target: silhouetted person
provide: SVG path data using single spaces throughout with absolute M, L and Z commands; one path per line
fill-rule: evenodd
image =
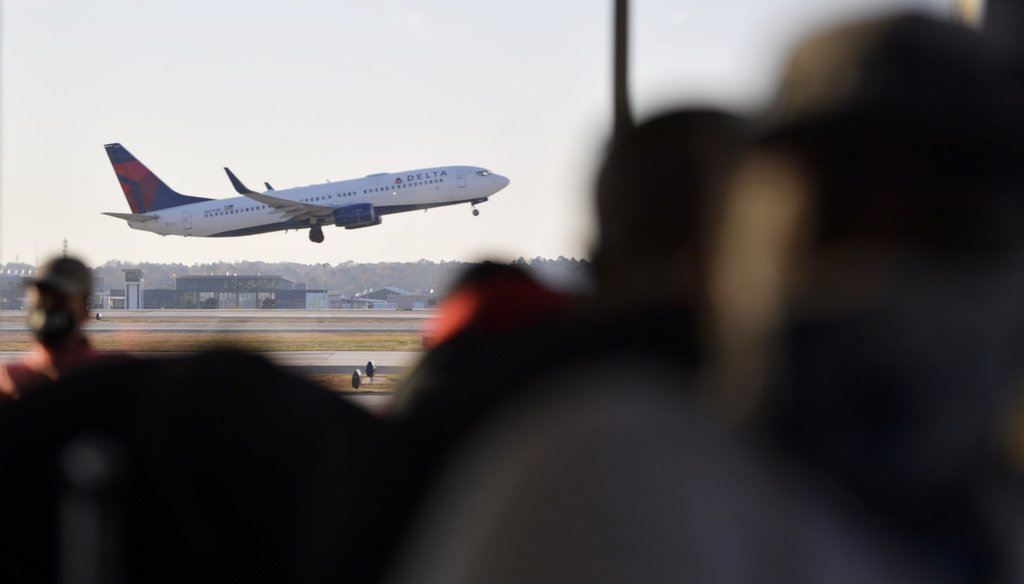
M 816 36 L 796 50 L 785 76 L 774 129 L 765 140 L 764 155 L 789 171 L 789 202 L 796 206 L 801 236 L 786 243 L 794 259 L 786 287 L 784 333 L 769 351 L 776 362 L 776 382 L 767 395 L 766 428 L 782 443 L 782 451 L 828 479 L 818 485 L 845 493 L 873 521 L 881 522 L 896 545 L 894 552 L 917 560 L 954 581 L 972 582 L 1019 578 L 1020 525 L 1005 533 L 1005 518 L 1024 511 L 1024 492 L 1012 486 L 1013 469 L 1006 454 L 1007 413 L 1021 398 L 1024 307 L 1021 303 L 1024 200 L 1020 114 L 1004 104 L 1009 79 L 997 77 L 985 38 L 968 29 L 915 15 L 857 23 Z
M 569 295 L 552 290 L 543 285 L 521 267 L 487 261 L 468 268 L 453 285 L 452 290 L 439 306 L 438 315 L 430 322 L 425 338 L 428 347 L 434 347 L 469 331 L 480 330 L 496 334 L 522 327 L 551 316 L 567 308 L 571 300 Z
M 701 221 L 715 249 L 706 253 L 705 316 L 714 323 L 707 397 L 719 396 L 711 415 L 694 401 L 672 401 L 645 386 L 667 382 L 645 374 L 628 393 L 594 374 L 576 378 L 604 398 L 545 402 L 545 406 L 510 412 L 466 456 L 431 514 L 399 582 L 622 582 L 942 582 L 1021 581 L 1022 498 L 1005 455 L 1006 413 L 1020 398 L 1021 302 L 1021 146 L 1016 115 L 1000 106 L 1001 79 L 989 77 L 987 51 L 976 33 L 921 17 L 902 17 L 833 30 L 807 43 L 793 56 L 784 90 L 785 113 L 756 156 L 744 164 L 716 219 Z M 759 421 L 741 432 L 724 429 L 715 419 L 723 413 L 730 424 Z
M 101 357 L 82 332 L 81 327 L 88 318 L 88 305 L 92 284 L 92 272 L 79 260 L 67 257 L 52 259 L 40 268 L 36 277 L 27 283 L 29 304 L 28 323 L 35 340 L 31 353 L 21 361 L 0 367 L 0 399 L 16 399 L 26 390 L 57 379 L 63 374 L 94 362 Z
M 429 349 L 397 388 L 394 404 L 386 421 L 389 429 L 385 440 L 366 446 L 375 449 L 383 466 L 389 470 L 364 505 L 364 514 L 357 530 L 369 549 L 359 557 L 378 581 L 387 569 L 420 503 L 458 445 L 478 424 L 483 423 L 498 405 L 516 396 L 515 385 L 529 377 L 531 369 L 546 367 L 544 347 L 555 349 L 550 338 L 533 336 L 555 321 L 575 303 L 574 297 L 547 288 L 521 267 L 485 262 L 468 269 L 455 284 L 451 292 L 441 304 L 435 319 L 426 332 Z
M 494 405 L 514 398 L 543 376 L 582 361 L 605 359 L 607 353 L 649 353 L 692 374 L 701 358 L 699 320 L 707 302 L 706 273 L 712 228 L 720 206 L 719 198 L 752 143 L 752 127 L 739 117 L 708 109 L 673 112 L 645 122 L 612 145 L 596 185 L 600 234 L 594 262 L 595 292 L 570 307 L 567 299 L 548 291 L 514 267 L 484 266 L 470 272 L 441 314 L 449 322 L 462 318 L 473 326 L 457 327 L 459 334 L 445 334 L 446 342 L 428 353 L 399 390 L 399 416 L 418 415 L 405 405 L 404 394 L 412 405 L 420 394 L 425 401 L 435 392 L 448 398 L 477 400 L 465 413 L 468 418 L 483 415 Z M 433 376 L 433 364 L 443 353 L 453 365 L 444 376 Z M 448 417 L 450 402 L 438 399 L 438 415 Z
M 420 499 L 438 490 L 438 478 L 454 470 L 451 464 L 509 417 L 531 428 L 550 411 L 566 412 L 565 403 L 584 402 L 576 413 L 593 411 L 614 400 L 607 388 L 643 401 L 655 393 L 653 400 L 671 411 L 692 387 L 703 358 L 702 321 L 708 295 L 706 269 L 720 201 L 735 170 L 753 143 L 752 127 L 743 119 L 713 109 L 675 111 L 652 119 L 624 134 L 611 146 L 595 183 L 600 231 L 594 258 L 594 293 L 567 310 L 529 325 L 481 334 L 457 335 L 424 356 L 423 365 L 433 364 L 442 353 L 453 366 L 445 377 L 430 368 L 415 368 L 408 379 L 422 395 L 397 412 L 397 424 L 411 448 L 409 468 L 423 468 L 420 480 L 395 483 L 421 485 Z M 414 514 L 430 513 L 418 500 L 412 510 Z M 538 546 L 552 540 L 538 533 Z
M 709 248 L 716 225 L 722 196 L 737 166 L 749 152 L 753 138 L 751 124 L 740 117 L 713 109 L 689 109 L 664 114 L 644 122 L 612 144 L 596 181 L 598 229 L 597 245 L 593 255 L 597 299 L 602 304 L 629 311 L 647 307 L 686 306 L 689 311 L 699 310 L 706 301 L 705 282 Z
M 576 303 L 575 297 L 545 287 L 523 268 L 514 265 L 485 262 L 466 269 L 440 306 L 426 334 L 431 347 L 398 387 L 391 419 L 416 452 L 409 464 L 411 468 L 422 467 L 423 472 L 432 473 L 438 464 L 435 456 L 446 457 L 450 448 L 497 405 L 516 397 L 516 384 L 524 382 L 533 371 L 543 371 L 550 363 L 541 360 L 543 351 L 557 352 L 549 340 L 538 336 L 543 330 L 555 328 Z M 528 344 L 530 338 L 538 351 Z
M 215 351 L 188 357 L 132 360 L 76 371 L 0 409 L 0 547 L 3 551 L 0 579 L 5 582 L 56 582 L 88 577 L 77 570 L 91 564 L 89 557 L 115 558 L 114 572 L 122 582 L 343 582 L 367 580 L 362 555 L 376 552 L 355 528 L 369 486 L 377 483 L 373 445 L 379 442 L 376 417 L 329 391 L 270 364 L 263 358 L 231 351 Z M 81 537 L 83 519 L 92 532 L 115 534 L 100 541 Z M 103 512 L 90 517 L 89 508 Z

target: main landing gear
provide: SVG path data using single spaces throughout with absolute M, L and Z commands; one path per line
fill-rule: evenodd
M 324 240 L 324 235 L 321 226 L 315 226 L 310 229 L 309 236 L 310 241 L 317 243 L 322 243 Z

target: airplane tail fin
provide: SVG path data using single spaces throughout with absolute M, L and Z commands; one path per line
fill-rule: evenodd
M 119 143 L 105 145 L 106 151 L 131 209 L 134 214 L 140 214 L 197 202 L 212 200 L 207 198 L 182 195 L 171 188 L 139 161 Z

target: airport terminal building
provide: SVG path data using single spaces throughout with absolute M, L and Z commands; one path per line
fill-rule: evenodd
M 24 276 L 7 274 L 0 274 L 0 309 L 22 309 L 24 301 Z
M 279 296 L 290 296 L 281 292 L 292 292 L 296 288 L 293 282 L 278 276 L 179 276 L 175 278 L 174 296 L 179 308 L 234 308 L 249 309 L 277 307 Z
M 143 288 L 141 275 L 134 271 L 126 271 L 125 288 L 111 289 L 104 305 L 106 309 L 267 309 L 274 308 L 313 309 L 329 307 L 326 290 L 307 290 L 303 284 L 297 284 L 280 276 L 229 276 L 225 275 L 177 276 L 173 288 Z
M 145 287 L 144 273 L 137 269 L 124 269 L 123 274 L 123 287 L 108 289 L 103 278 L 95 278 L 90 307 L 100 310 L 207 309 L 375 309 L 414 310 L 435 308 L 440 299 L 437 295 L 412 293 L 398 288 L 388 287 L 368 291 L 351 297 L 321 289 L 307 289 L 305 283 L 297 283 L 280 276 L 270 275 L 184 275 L 175 277 L 173 286 L 152 288 Z M 23 309 L 25 294 L 25 276 L 0 276 L 0 309 Z

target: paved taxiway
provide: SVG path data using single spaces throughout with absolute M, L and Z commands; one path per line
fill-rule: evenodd
M 363 369 L 369 360 L 383 373 L 394 373 L 399 372 L 414 364 L 420 356 L 420 352 L 406 351 L 282 351 L 259 353 L 281 367 L 300 369 L 308 373 L 339 373 L 350 372 L 356 368 Z M 171 357 L 184 355 L 187 353 L 159 352 L 151 353 L 132 353 L 140 357 L 149 358 Z M 0 352 L 0 363 L 15 361 L 27 354 L 23 352 Z
M 103 321 L 123 321 L 164 319 L 178 321 L 217 320 L 234 321 L 252 319 L 264 321 L 349 320 L 369 319 L 380 320 L 427 320 L 437 313 L 431 309 L 414 310 L 326 309 L 322 310 L 276 309 L 251 310 L 247 309 L 208 309 L 174 310 L 152 309 L 154 310 L 109 310 L 91 311 L 101 313 Z M 0 310 L 0 320 L 5 317 L 24 318 L 25 312 L 20 310 Z
M 424 329 L 423 323 L 386 322 L 382 323 L 125 323 L 91 322 L 83 328 L 89 334 L 97 334 L 117 332 L 211 333 L 270 333 L 293 332 L 328 332 L 340 333 L 353 332 L 398 332 L 421 333 Z M 5 324 L 0 324 L 0 331 L 27 332 L 28 328 L 23 324 Z
M 326 310 L 307 311 L 289 310 L 166 310 L 148 310 L 144 311 L 113 311 L 103 312 L 100 320 L 90 319 L 83 328 L 90 334 L 122 332 L 208 333 L 216 333 L 349 332 L 397 332 L 422 333 L 434 311 Z M 23 311 L 0 311 L 0 332 L 28 332 Z

